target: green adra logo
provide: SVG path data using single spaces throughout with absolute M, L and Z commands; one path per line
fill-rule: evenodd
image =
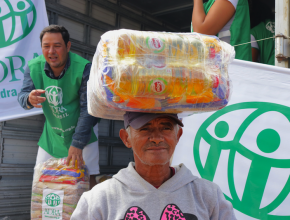
M 226 199 L 230 201 L 235 209 L 247 215 L 256 219 L 279 220 L 286 219 L 290 219 L 290 137 L 289 133 L 290 129 L 290 108 L 282 105 L 272 103 L 260 102 L 247 102 L 232 105 L 218 111 L 209 117 L 200 127 L 196 135 L 194 142 L 193 151 L 195 163 L 199 173 L 204 178 L 218 183 L 225 195 Z
M 60 198 L 61 197 L 56 194 L 52 193 L 48 194 L 45 198 L 45 201 L 47 205 L 51 207 L 55 207 L 59 205 L 61 200 Z
M 45 94 L 48 102 L 53 106 L 57 106 L 61 104 L 62 104 L 63 100 L 63 95 L 61 87 L 54 86 L 50 86 L 45 89 Z
M 25 37 L 31 32 L 35 25 L 37 18 L 36 8 L 35 7 L 31 0 L 1 0 L 0 3 L 0 49 L 11 45 L 19 41 Z

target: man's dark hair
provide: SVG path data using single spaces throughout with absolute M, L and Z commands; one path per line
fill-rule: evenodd
M 45 27 L 40 34 L 40 40 L 42 45 L 42 40 L 45 33 L 61 33 L 61 34 L 66 46 L 68 42 L 70 37 L 68 32 L 66 28 L 60 25 L 50 25 L 46 27 Z

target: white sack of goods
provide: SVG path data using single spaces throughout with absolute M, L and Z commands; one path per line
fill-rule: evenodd
M 102 35 L 93 59 L 92 67 L 88 84 L 88 110 L 91 115 L 102 118 L 121 120 L 125 111 L 132 111 L 154 113 L 178 113 L 180 117 L 187 116 L 194 113 L 217 110 L 226 106 L 229 101 L 230 91 L 230 82 L 228 74 L 228 66 L 235 57 L 234 47 L 220 40 L 214 36 L 209 36 L 196 33 L 177 33 L 155 32 L 137 31 L 122 29 L 121 30 L 109 31 Z
M 89 190 L 89 174 L 86 165 L 84 165 L 79 169 L 71 165 L 66 167 L 66 158 L 57 159 L 51 158 L 45 162 L 37 165 L 34 170 L 34 174 L 32 190 L 31 209 L 31 220 L 49 220 L 53 219 L 64 220 L 69 220 L 81 196 L 84 192 Z

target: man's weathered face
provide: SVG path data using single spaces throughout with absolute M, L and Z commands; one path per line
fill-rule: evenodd
M 143 164 L 150 165 L 164 165 L 169 162 L 177 144 L 182 133 L 182 129 L 177 126 L 175 121 L 167 117 L 157 118 L 144 125 L 144 126 L 137 130 L 131 127 L 130 128 L 130 133 L 127 139 L 126 147 L 133 149 L 135 162 L 139 161 Z
M 72 43 L 68 42 L 67 46 L 66 46 L 61 34 L 62 33 L 45 33 L 42 39 L 42 51 L 45 58 L 48 63 L 52 69 L 53 70 L 58 70 L 62 71 L 66 63 L 68 57 L 68 53 L 70 49 L 71 44 Z

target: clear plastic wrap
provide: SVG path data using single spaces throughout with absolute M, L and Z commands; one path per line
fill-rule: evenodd
M 218 110 L 226 106 L 229 100 L 230 92 L 230 82 L 228 74 L 228 66 L 235 56 L 235 52 L 233 47 L 214 36 L 209 36 L 196 33 L 182 33 L 148 32 L 121 29 L 107 32 L 102 36 L 93 59 L 93 63 L 88 84 L 88 110 L 91 115 L 98 117 L 117 120 L 121 120 L 125 111 L 132 111 L 158 113 L 178 113 L 180 117 L 186 116 L 197 112 Z
M 58 219 L 69 220 L 81 196 L 84 192 L 89 190 L 89 175 L 87 167 L 84 164 L 81 169 L 71 166 L 66 166 L 66 158 L 57 159 L 51 158 L 42 164 L 38 164 L 35 168 L 33 181 L 31 203 L 31 219 L 34 220 Z

